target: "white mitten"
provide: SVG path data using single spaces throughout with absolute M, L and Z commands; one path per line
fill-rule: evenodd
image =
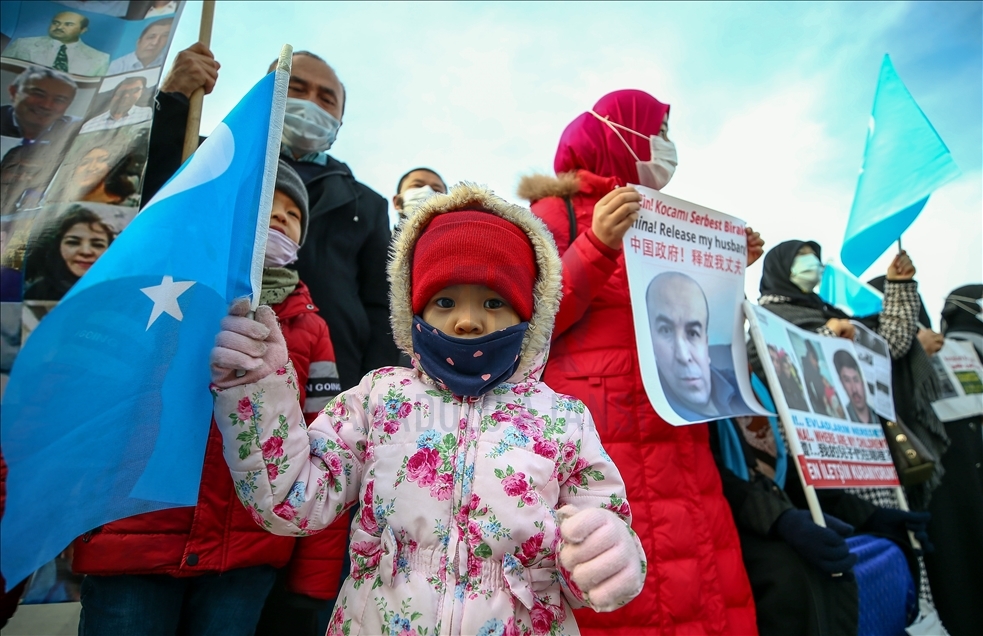
M 256 310 L 254 319 L 246 316 L 249 310 L 248 299 L 239 299 L 230 307 L 229 314 L 220 323 L 222 329 L 216 337 L 210 358 L 213 384 L 223 389 L 256 382 L 287 364 L 288 356 L 286 345 L 274 312 L 269 306 L 263 305 Z
M 644 583 L 643 560 L 632 534 L 623 520 L 609 510 L 598 508 L 580 510 L 568 505 L 559 510 L 560 528 L 563 544 L 560 551 L 560 562 L 571 574 L 572 581 L 582 591 L 592 607 L 601 612 L 618 609 L 640 593 Z

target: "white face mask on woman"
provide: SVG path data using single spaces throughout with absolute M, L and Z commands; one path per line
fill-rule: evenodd
M 650 161 L 641 161 L 620 133 L 618 127 L 637 136 L 645 138 L 646 136 L 625 126 L 615 123 L 591 110 L 590 113 L 610 127 L 618 136 L 635 159 L 637 172 L 640 185 L 660 190 L 667 185 L 673 175 L 678 163 L 676 148 L 674 143 L 665 138 L 660 134 L 649 136 L 650 146 Z
M 286 102 L 282 136 L 282 143 L 297 156 L 315 152 L 327 151 L 335 141 L 341 122 L 329 113 L 308 100 L 293 98 L 287 98 Z
M 790 281 L 805 293 L 812 293 L 821 280 L 824 268 L 819 258 L 814 254 L 801 254 L 794 258 L 790 273 Z
M 283 267 L 296 261 L 300 246 L 280 231 L 271 229 L 268 234 L 265 258 L 264 259 L 264 267 Z

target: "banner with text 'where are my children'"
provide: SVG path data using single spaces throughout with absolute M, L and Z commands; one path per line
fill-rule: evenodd
M 798 461 L 806 484 L 819 488 L 867 487 L 891 487 L 899 484 L 878 411 L 892 398 L 888 391 L 885 401 L 877 397 L 881 392 L 878 365 L 869 359 L 882 347 L 886 351 L 884 339 L 866 330 L 862 343 L 855 344 L 852 340 L 824 336 L 798 328 L 762 307 L 748 303 L 752 335 L 760 333 L 759 357 L 764 368 L 790 443 Z

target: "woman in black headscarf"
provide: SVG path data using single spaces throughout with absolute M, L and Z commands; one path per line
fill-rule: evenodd
M 947 297 L 942 312 L 941 326 L 943 334 L 948 338 L 971 342 L 982 360 L 983 358 L 983 285 L 979 284 L 962 286 L 954 290 Z
M 758 304 L 803 329 L 828 336 L 838 336 L 852 339 L 854 330 L 846 313 L 824 302 L 814 291 L 822 277 L 821 247 L 813 241 L 790 240 L 779 244 L 765 255 L 762 278 L 759 287 L 761 294 Z M 895 258 L 888 269 L 883 308 L 877 315 L 861 318 L 861 322 L 873 329 L 887 341 L 893 359 L 900 358 L 908 351 L 917 332 L 917 319 L 920 303 L 916 283 L 913 279 L 915 269 L 906 253 L 902 251 Z M 755 354 L 752 364 L 759 373 L 760 365 Z
M 952 636 L 977 633 L 983 623 L 983 569 L 983 513 L 983 417 L 977 415 L 944 423 L 945 429 L 952 443 L 941 460 L 946 472 L 938 488 L 933 493 L 928 507 L 933 517 L 928 531 L 936 551 L 926 555 L 925 560 L 938 611 L 944 626 Z M 943 308 L 941 328 L 946 339 L 969 341 L 973 344 L 979 356 L 983 357 L 983 314 L 980 303 L 983 293 L 983 285 L 976 284 L 958 288 L 950 293 Z
M 765 255 L 758 304 L 800 328 L 826 336 L 853 339 L 854 329 L 847 314 L 823 301 L 815 291 L 822 277 L 821 247 L 814 241 L 791 240 L 779 244 Z M 927 514 L 902 512 L 892 491 L 883 489 L 852 488 L 843 490 L 824 489 L 817 492 L 824 511 L 845 521 L 861 531 L 889 536 L 912 554 L 907 529 L 926 539 Z M 912 349 L 916 339 L 920 301 L 914 276 L 916 270 L 906 252 L 900 251 L 887 270 L 882 311 L 876 315 L 854 318 L 886 339 L 895 367 Z M 920 588 L 920 597 L 931 604 L 932 596 L 922 567 L 916 567 L 912 559 L 913 575 Z M 930 445 L 940 457 L 949 443 L 940 424 L 933 432 Z M 786 489 L 793 502 L 804 504 L 805 500 L 798 479 L 786 481 Z M 748 344 L 749 363 L 762 380 L 764 373 L 752 344 Z M 898 414 L 906 422 L 922 415 L 920 410 L 910 412 L 901 410 Z M 930 482 L 932 488 L 939 483 L 941 465 Z M 920 501 L 922 511 L 927 502 Z M 919 344 L 916 348 L 925 356 Z M 900 390 L 895 385 L 895 396 Z

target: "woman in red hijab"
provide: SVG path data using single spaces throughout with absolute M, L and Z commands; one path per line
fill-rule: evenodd
M 711 453 L 706 424 L 672 427 L 655 413 L 645 393 L 639 369 L 625 264 L 621 249 L 622 237 L 638 215 L 640 195 L 626 184 L 635 183 L 661 189 L 671 177 L 676 164 L 675 147 L 668 138 L 669 106 L 638 90 L 621 90 L 602 97 L 592 110 L 577 117 L 563 132 L 554 162 L 556 177 L 538 175 L 524 178 L 518 190 L 553 233 L 563 261 L 563 296 L 544 379 L 555 390 L 576 396 L 590 407 L 605 447 L 621 471 L 632 503 L 633 527 L 641 539 L 649 560 L 645 586 L 640 596 L 612 614 L 577 613 L 583 634 L 630 635 L 691 633 L 710 634 L 756 634 L 755 609 L 730 508 L 723 496 L 720 478 Z

